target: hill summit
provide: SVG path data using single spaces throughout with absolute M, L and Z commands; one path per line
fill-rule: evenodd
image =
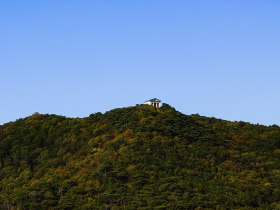
M 159 109 L 146 105 L 117 109 L 102 114 L 97 113 L 85 118 L 69 118 L 53 115 L 42 115 L 38 113 L 26 118 L 0 126 L 0 209 L 139 209 L 280 209 L 280 128 L 276 126 L 268 126 L 254 125 L 243 122 L 232 122 L 194 115 L 187 116 L 177 111 L 166 103 Z

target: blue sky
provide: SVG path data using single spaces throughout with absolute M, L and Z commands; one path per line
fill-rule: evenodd
M 110 0 L 66 0 L 44 0 L 40 1 L 30 0 L 0 0 L 0 124 L 28 116 L 35 112 L 57 114 L 72 117 L 84 117 L 96 112 L 104 112 L 114 108 L 130 106 L 141 103 L 147 99 L 156 97 L 173 106 L 178 110 L 186 114 L 198 113 L 207 116 L 212 116 L 229 120 L 246 121 L 263 124 L 280 124 L 280 13 L 280 2 L 276 0 L 267 1 L 253 0 L 236 0 L 232 1 L 216 0 L 143 0 L 139 1 L 123 0 L 114 1 Z

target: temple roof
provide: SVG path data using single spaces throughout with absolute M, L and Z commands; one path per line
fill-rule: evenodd
M 147 100 L 146 102 L 159 102 L 160 103 L 162 101 L 156 98 L 152 98 L 154 99 Z

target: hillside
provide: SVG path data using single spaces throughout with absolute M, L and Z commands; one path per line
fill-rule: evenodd
M 85 118 L 72 119 L 60 116 L 35 114 L 29 117 L 0 126 L 0 209 L 136 209 L 280 209 L 280 128 L 276 126 L 268 126 L 254 125 L 242 122 L 232 122 L 194 115 L 186 116 L 166 104 L 159 109 L 144 105 L 133 107 L 112 110 L 104 114 L 97 113 Z

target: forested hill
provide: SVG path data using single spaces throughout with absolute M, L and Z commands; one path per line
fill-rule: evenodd
M 187 116 L 166 105 L 158 109 L 146 105 L 112 110 L 104 114 L 99 113 L 93 114 L 86 118 L 73 119 L 60 116 L 35 114 L 29 117 L 0 126 L 0 209 L 114 209 L 280 209 L 280 129 L 277 125 L 268 127 L 241 122 L 233 122 L 203 117 L 196 115 Z

